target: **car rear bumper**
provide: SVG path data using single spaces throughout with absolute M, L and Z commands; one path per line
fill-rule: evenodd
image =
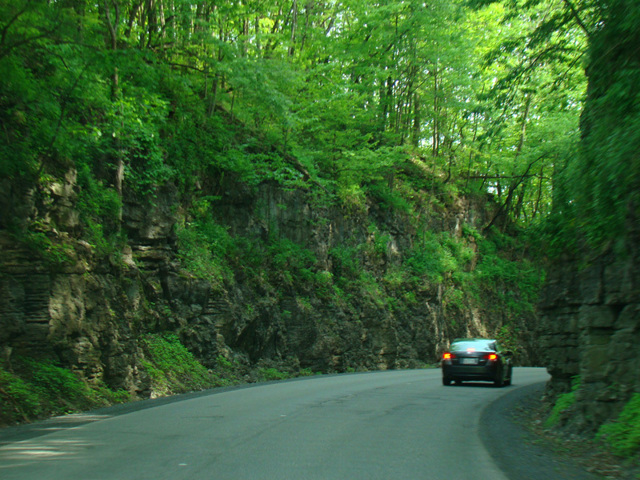
M 458 365 L 449 365 L 443 364 L 442 369 L 443 377 L 453 380 L 468 380 L 466 381 L 477 380 L 493 381 L 499 376 L 499 368 L 498 364 L 476 366 Z

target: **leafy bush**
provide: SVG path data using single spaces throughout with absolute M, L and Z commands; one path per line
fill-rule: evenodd
M 369 237 L 369 241 L 362 247 L 365 253 L 371 258 L 383 259 L 386 257 L 389 243 L 391 239 L 390 235 L 386 233 L 382 233 L 375 224 L 371 224 L 368 228 Z
M 342 185 L 338 185 L 336 193 L 340 201 L 342 206 L 347 213 L 351 215 L 364 215 L 366 212 L 366 205 L 367 201 L 365 192 L 359 184 L 354 184 Z
M 117 244 L 119 215 L 122 205 L 121 199 L 113 188 L 105 186 L 103 182 L 95 178 L 87 164 L 81 163 L 78 166 L 78 185 L 80 189 L 78 194 L 77 207 L 84 226 L 84 237 L 96 250 L 97 255 L 106 255 L 113 251 L 113 245 Z
M 278 239 L 272 238 L 267 250 L 271 265 L 271 269 L 276 280 L 290 286 L 298 282 L 304 284 L 308 284 L 316 279 L 315 270 L 316 258 L 313 252 L 286 238 Z
M 538 265 L 520 255 L 515 255 L 515 259 L 511 258 L 513 250 L 517 250 L 518 246 L 505 236 L 501 234 L 498 238 L 486 239 L 479 243 L 479 254 L 480 260 L 473 273 L 473 289 L 477 297 L 487 297 L 486 292 L 500 305 L 513 317 L 528 313 L 533 313 L 540 289 L 544 281 L 544 270 Z
M 457 244 L 448 233 L 444 233 L 437 235 L 425 230 L 421 240 L 411 251 L 408 256 L 405 264 L 414 275 L 421 277 L 426 277 L 429 281 L 436 282 L 442 282 L 447 273 L 453 273 L 461 270 L 462 266 L 471 258 L 466 249 Z M 456 257 L 463 252 L 465 256 Z
M 216 359 L 215 375 L 217 375 L 220 380 L 216 382 L 221 385 L 228 384 L 235 384 L 240 382 L 240 375 L 242 371 L 242 366 L 238 364 L 235 360 L 230 360 L 222 355 L 218 355 Z
M 76 402 L 83 397 L 87 397 L 88 386 L 69 370 L 59 367 L 48 361 L 40 362 L 30 359 L 25 361 L 31 367 L 30 378 L 30 383 L 40 390 L 46 392 L 50 396 L 60 398 L 72 402 Z
M 611 423 L 601 426 L 597 434 L 597 438 L 604 441 L 615 454 L 625 457 L 630 457 L 640 452 L 640 394 L 636 393 L 631 398 L 622 411 L 617 420 Z
M 0 367 L 0 424 L 7 424 L 36 418 L 41 414 L 43 410 L 41 406 L 38 391 L 33 387 L 14 374 L 7 371 Z
M 142 344 L 146 359 L 142 363 L 151 378 L 152 396 L 162 396 L 209 388 L 220 385 L 224 383 L 197 361 L 193 355 L 180 341 L 177 335 L 172 333 L 150 334 L 143 337 Z
M 381 208 L 399 211 L 407 214 L 412 212 L 413 208 L 411 204 L 402 196 L 400 192 L 389 187 L 387 184 L 378 183 L 370 186 L 369 191 L 376 201 L 376 202 Z
M 263 380 L 267 381 L 282 380 L 290 378 L 291 376 L 290 374 L 280 371 L 275 368 L 261 368 L 258 370 L 258 374 Z
M 329 252 L 329 256 L 332 261 L 332 268 L 333 274 L 336 278 L 353 279 L 357 278 L 362 270 L 362 266 L 359 260 L 358 249 L 354 247 L 339 246 L 332 248 Z
M 502 326 L 498 331 L 495 336 L 498 341 L 499 341 L 501 346 L 507 350 L 511 351 L 517 357 L 519 350 L 519 339 L 520 335 L 519 328 L 511 324 L 507 324 Z
M 547 428 L 551 428 L 557 425 L 560 421 L 562 414 L 568 410 L 576 402 L 575 393 L 581 387 L 581 380 L 579 376 L 575 376 L 572 380 L 572 384 L 571 391 L 563 394 L 559 395 L 553 407 L 549 416 L 545 421 L 545 425 Z
M 59 241 L 52 240 L 46 233 L 47 227 L 36 224 L 31 226 L 28 230 L 17 235 L 16 238 L 39 256 L 46 262 L 51 265 L 62 265 L 71 261 L 73 252 L 72 247 Z
M 213 285 L 220 285 L 227 278 L 231 278 L 232 274 L 226 260 L 228 252 L 233 248 L 233 239 L 229 234 L 226 228 L 215 223 L 207 214 L 203 214 L 200 219 L 190 223 L 186 223 L 178 227 L 177 234 L 178 240 L 179 256 L 186 270 L 198 278 L 209 280 Z
M 10 424 L 22 421 L 28 421 L 48 416 L 80 411 L 127 401 L 131 395 L 125 391 L 113 391 L 100 382 L 87 383 L 70 370 L 59 366 L 48 360 L 38 360 L 23 358 L 16 360 L 15 371 L 10 372 L 0 367 L 0 424 Z
M 379 308 L 384 308 L 386 296 L 382 287 L 378 282 L 377 277 L 368 271 L 363 271 L 360 275 L 357 282 L 354 286 L 358 286 L 357 294 L 359 299 L 364 300 L 368 300 L 371 304 L 375 305 Z

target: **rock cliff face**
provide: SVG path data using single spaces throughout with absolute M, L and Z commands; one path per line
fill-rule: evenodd
M 303 368 L 321 372 L 412 367 L 434 362 L 448 339 L 458 336 L 495 334 L 504 320 L 470 307 L 446 307 L 444 286 L 436 283 L 420 291 L 412 300 L 394 308 L 374 294 L 333 302 L 304 286 L 285 281 L 276 290 L 272 283 L 247 278 L 240 264 L 232 280 L 217 284 L 186 274 L 176 248 L 176 224 L 184 220 L 184 201 L 171 184 L 159 189 L 154 202 L 124 201 L 122 229 L 128 239 L 119 256 L 102 257 L 78 235 L 78 215 L 74 207 L 77 191 L 74 172 L 69 172 L 62 181 L 38 190 L 7 185 L 0 209 L 7 212 L 0 229 L 0 348 L 7 362 L 16 355 L 49 356 L 81 373 L 87 380 L 98 379 L 115 388 L 124 388 L 141 396 L 148 395 L 149 379 L 143 368 L 143 354 L 136 339 L 142 332 L 177 330 L 182 340 L 204 364 L 213 367 L 221 356 L 247 366 L 263 363 L 285 369 Z M 417 241 L 415 226 L 401 214 L 372 204 L 354 214 L 338 208 L 313 205 L 304 191 L 290 191 L 268 183 L 253 188 L 227 181 L 200 193 L 217 196 L 212 213 L 231 235 L 259 239 L 276 237 L 290 240 L 313 252 L 318 269 L 331 276 L 336 267 L 331 251 L 339 245 L 369 245 L 384 238 L 383 251 L 373 255 L 360 254 L 367 270 L 381 276 L 393 267 Z M 463 225 L 480 227 L 488 222 L 484 206 L 459 198 L 445 208 L 439 207 L 425 213 L 433 229 L 461 238 Z M 48 226 L 41 234 L 54 244 L 64 244 L 65 263 L 38 261 L 31 249 L 8 233 L 9 219 L 39 220 Z M 531 328 L 531 318 L 523 318 L 519 327 L 524 337 Z M 385 293 L 397 299 L 408 292 Z M 532 361 L 524 348 L 522 362 Z M 472 235 L 467 244 L 476 249 Z
M 640 392 L 640 369 L 638 365 L 638 347 L 640 343 L 640 259 L 638 255 L 637 242 L 630 239 L 624 252 L 616 255 L 611 252 L 602 255 L 585 265 L 568 258 L 552 267 L 540 302 L 540 336 L 541 346 L 548 356 L 545 361 L 552 376 L 549 388 L 552 395 L 569 391 L 572 378 L 579 377 L 581 387 L 576 393 L 576 406 L 570 421 L 578 429 L 593 430 L 618 413 L 633 392 Z

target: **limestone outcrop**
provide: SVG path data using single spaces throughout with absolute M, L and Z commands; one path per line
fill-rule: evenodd
M 581 386 L 576 393 L 576 404 L 570 421 L 577 429 L 592 430 L 618 414 L 633 392 L 640 392 L 640 369 L 637 362 L 640 339 L 640 258 L 637 250 L 631 243 L 629 248 L 615 254 L 610 251 L 585 264 L 568 257 L 557 263 L 550 269 L 540 304 L 540 343 L 546 357 L 544 361 L 552 377 L 549 387 L 550 394 L 554 395 L 569 391 L 573 378 L 578 378 Z
M 377 291 L 331 299 L 303 284 L 292 283 L 282 271 L 282 279 L 261 280 L 246 273 L 247 265 L 238 265 L 231 281 L 211 282 L 186 272 L 177 248 L 176 225 L 185 219 L 185 200 L 171 184 L 159 189 L 153 200 L 124 198 L 121 227 L 128 241 L 117 255 L 101 256 L 82 237 L 77 213 L 75 175 L 70 171 L 63 181 L 39 192 L 13 188 L 0 205 L 9 215 L 0 222 L 0 348 L 7 362 L 18 355 L 49 356 L 83 375 L 87 380 L 98 379 L 115 388 L 124 388 L 140 397 L 148 394 L 149 383 L 138 338 L 145 332 L 174 331 L 205 365 L 214 368 L 220 356 L 248 367 L 261 363 L 291 369 L 331 372 L 412 367 L 434 363 L 450 337 L 496 333 L 505 320 L 461 301 L 448 303 L 446 284 L 434 282 L 416 293 L 394 291 L 391 284 Z M 313 252 L 320 274 L 331 277 L 338 267 L 332 250 L 343 245 L 370 245 L 373 255 L 358 249 L 362 266 L 372 275 L 383 279 L 418 240 L 415 225 L 405 216 L 372 202 L 359 212 L 349 212 L 339 207 L 314 204 L 303 190 L 286 190 L 268 182 L 252 188 L 228 181 L 199 193 L 216 196 L 211 213 L 231 236 L 266 240 L 275 237 L 288 240 Z M 439 206 L 424 212 L 434 231 L 446 231 L 458 239 L 464 236 L 462 225 L 479 228 L 487 222 L 486 203 L 459 198 L 446 207 Z M 54 245 L 65 245 L 65 262 L 46 262 L 8 231 L 11 219 L 43 222 L 42 234 Z M 533 316 L 521 318 L 518 327 L 526 339 L 532 328 Z M 529 348 L 522 349 L 521 363 L 536 362 Z M 470 248 L 476 248 L 473 237 L 467 238 Z

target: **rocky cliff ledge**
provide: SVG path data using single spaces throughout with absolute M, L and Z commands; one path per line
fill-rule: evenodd
M 186 257 L 177 234 L 190 220 L 194 199 L 181 198 L 172 184 L 158 189 L 153 200 L 124 198 L 120 230 L 127 242 L 107 256 L 87 241 L 76 210 L 78 190 L 72 171 L 64 179 L 37 191 L 7 185 L 0 208 L 8 213 L 0 231 L 0 347 L 7 365 L 18 356 L 48 357 L 77 372 L 88 381 L 95 380 L 142 397 L 151 394 L 139 337 L 148 332 L 177 332 L 182 342 L 210 369 L 223 359 L 242 366 L 271 365 L 281 369 L 326 372 L 414 367 L 436 362 L 440 351 L 452 337 L 502 334 L 521 342 L 520 363 L 536 362 L 533 335 L 534 313 L 508 314 L 500 301 L 515 301 L 521 295 L 510 285 L 497 283 L 488 267 L 486 283 L 496 282 L 497 287 L 475 288 L 475 298 L 466 295 L 464 279 L 476 269 L 479 258 L 475 232 L 488 223 L 487 199 L 441 198 L 425 203 L 422 210 L 411 216 L 372 200 L 354 211 L 335 204 L 322 206 L 303 190 L 286 190 L 271 182 L 252 187 L 220 178 L 198 193 L 208 218 L 214 218 L 223 238 L 232 239 L 237 248 L 224 252 L 228 272 L 207 278 L 185 268 Z M 434 274 L 408 280 L 402 268 L 411 254 L 428 266 L 446 259 L 451 264 L 458 262 L 458 278 L 451 275 L 454 267 L 436 268 Z M 450 247 L 431 242 L 445 253 L 418 249 L 431 234 L 443 234 Z M 28 241 L 7 230 L 10 219 L 32 225 Z
M 580 388 L 576 390 L 576 404 L 565 420 L 580 430 L 592 430 L 617 415 L 633 393 L 640 391 L 640 370 L 637 363 L 637 353 L 640 342 L 640 261 L 636 242 L 629 242 L 630 247 L 616 255 L 611 252 L 605 253 L 585 265 L 567 257 L 550 269 L 540 304 L 541 321 L 540 340 L 547 357 L 545 361 L 552 376 L 549 389 L 553 395 L 569 391 L 573 378 L 580 382 Z

